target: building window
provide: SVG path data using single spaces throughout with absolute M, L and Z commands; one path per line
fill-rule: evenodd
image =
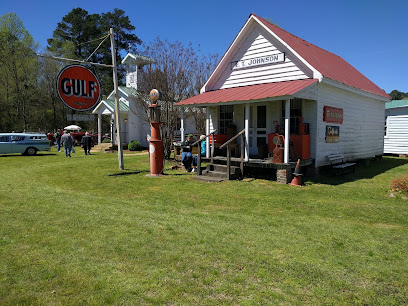
M 385 119 L 385 127 L 384 134 L 386 138 L 388 135 L 388 120 L 389 122 L 388 118 L 390 117 L 386 116 Z
M 298 98 L 296 98 L 290 100 L 290 134 L 298 134 L 299 132 L 299 127 L 300 119 L 302 116 L 302 99 Z M 284 125 L 285 119 L 285 106 L 286 104 L 284 100 L 282 102 L 282 108 L 281 125 L 284 129 L 285 123 Z
M 219 128 L 219 134 L 227 134 L 227 128 L 233 125 L 233 105 L 222 105 L 224 106 L 220 106 Z

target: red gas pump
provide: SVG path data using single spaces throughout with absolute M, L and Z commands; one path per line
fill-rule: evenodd
M 273 155 L 272 162 L 275 163 L 284 163 L 284 146 L 283 148 L 284 140 L 284 136 L 282 135 L 277 134 L 273 139 L 273 143 L 275 144 L 275 149 L 273 149 Z
M 152 89 L 150 93 L 149 97 L 152 103 L 149 107 L 151 128 L 151 135 L 149 147 L 150 159 L 150 176 L 160 176 L 163 172 L 163 143 L 161 139 L 160 132 L 160 106 L 156 103 L 160 96 L 160 92 L 156 89 Z

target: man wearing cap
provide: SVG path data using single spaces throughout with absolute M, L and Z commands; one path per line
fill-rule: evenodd
M 192 146 L 190 146 L 194 143 L 192 134 L 189 134 L 184 142 L 183 141 L 181 145 L 182 151 L 181 156 L 181 160 L 187 172 L 195 172 L 195 167 L 197 166 L 197 162 L 196 155 L 193 159 L 192 152 Z M 192 169 L 192 165 L 193 163 L 193 167 Z

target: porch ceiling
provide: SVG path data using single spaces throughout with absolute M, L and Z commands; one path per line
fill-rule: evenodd
M 317 79 L 304 79 L 302 80 L 298 80 L 274 83 L 261 84 L 242 87 L 238 87 L 206 92 L 195 96 L 175 104 L 178 106 L 194 106 L 229 102 L 238 102 L 257 100 L 269 98 L 289 96 L 293 95 L 303 89 L 317 82 Z

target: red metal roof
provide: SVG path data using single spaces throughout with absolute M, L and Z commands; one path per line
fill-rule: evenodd
M 312 84 L 318 81 L 317 79 L 305 79 L 303 80 L 298 80 L 274 83 L 261 84 L 241 87 L 238 87 L 206 92 L 177 103 L 177 105 L 195 105 L 213 103 L 256 100 L 268 98 L 292 95 Z
M 385 92 L 357 70 L 347 62 L 339 56 L 318 47 L 282 29 L 274 25 L 262 18 L 254 14 L 250 14 L 255 17 L 286 43 L 304 59 L 325 77 L 339 82 L 364 91 L 387 98 L 391 98 Z

